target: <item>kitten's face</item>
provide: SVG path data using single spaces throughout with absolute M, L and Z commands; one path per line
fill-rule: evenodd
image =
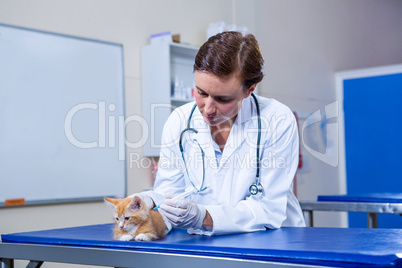
M 120 209 L 116 208 L 114 212 L 114 218 L 117 223 L 119 226 L 119 228 L 127 231 L 131 231 L 128 229 L 131 229 L 134 225 L 135 227 L 134 219 L 135 215 L 133 214 L 135 213 L 128 209 Z
M 121 199 L 115 199 L 105 198 L 105 201 L 114 206 L 114 213 L 113 211 L 114 218 L 120 229 L 130 232 L 131 231 L 138 227 L 138 226 L 146 216 L 146 212 L 143 207 L 142 201 L 139 197 L 135 196 L 133 199 L 129 198 Z

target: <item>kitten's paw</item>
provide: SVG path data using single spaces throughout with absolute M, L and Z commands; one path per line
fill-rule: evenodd
M 138 234 L 135 238 L 136 241 L 148 241 L 150 240 L 148 236 L 142 233 L 140 234 Z
M 133 236 L 129 235 L 123 235 L 120 237 L 120 241 L 128 241 L 133 240 Z

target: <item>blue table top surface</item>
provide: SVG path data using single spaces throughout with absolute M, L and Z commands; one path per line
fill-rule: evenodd
M 126 242 L 113 240 L 112 235 L 112 224 L 96 225 L 2 235 L 2 243 L 22 243 L 43 244 L 59 246 L 89 247 L 125 250 L 146 251 L 210 256 L 293 263 L 349 267 L 361 266 L 368 267 L 402 267 L 402 229 L 331 228 L 305 227 L 307 228 L 285 227 L 280 229 L 249 233 L 217 236 L 207 237 L 209 236 L 189 235 L 186 231 L 175 229 L 163 239 L 157 241 L 143 242 L 130 241 Z
M 317 199 L 317 201 L 325 201 L 350 202 L 358 202 L 381 203 L 402 203 L 402 193 L 362 193 L 360 194 L 335 195 L 319 195 Z

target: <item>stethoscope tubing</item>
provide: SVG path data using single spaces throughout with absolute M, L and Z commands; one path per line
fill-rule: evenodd
M 260 180 L 260 151 L 261 129 L 261 122 L 260 109 L 258 101 L 256 96 L 251 92 L 252 99 L 253 98 L 256 105 L 258 131 L 257 138 L 256 159 L 257 163 L 256 178 L 254 184 L 250 185 L 249 192 L 253 195 L 260 193 L 262 193 L 263 189 Z M 203 176 L 201 186 L 200 188 L 197 188 L 194 183 L 191 179 L 187 168 L 187 164 L 185 160 L 184 153 L 184 149 L 182 145 L 183 135 L 187 132 L 194 132 L 196 135 L 198 132 L 195 128 L 191 128 L 190 125 L 192 116 L 198 104 L 195 104 L 192 108 L 187 123 L 187 127 L 181 132 L 179 140 L 179 147 L 184 164 L 185 169 L 190 182 L 195 189 L 199 192 L 203 191 L 208 187 L 203 187 L 204 182 L 205 178 L 205 173 L 204 152 L 198 142 L 197 142 L 202 154 L 203 166 Z

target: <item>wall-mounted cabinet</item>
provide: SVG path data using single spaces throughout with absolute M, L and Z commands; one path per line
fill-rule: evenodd
M 199 48 L 187 45 L 172 43 L 157 43 L 142 47 L 141 54 L 141 59 L 142 101 L 142 115 L 147 125 L 146 130 L 142 130 L 144 135 L 143 156 L 159 156 L 162 132 L 165 122 L 173 109 L 188 102 L 193 100 L 192 94 L 192 90 L 194 86 L 194 77 L 193 68 L 194 60 Z

